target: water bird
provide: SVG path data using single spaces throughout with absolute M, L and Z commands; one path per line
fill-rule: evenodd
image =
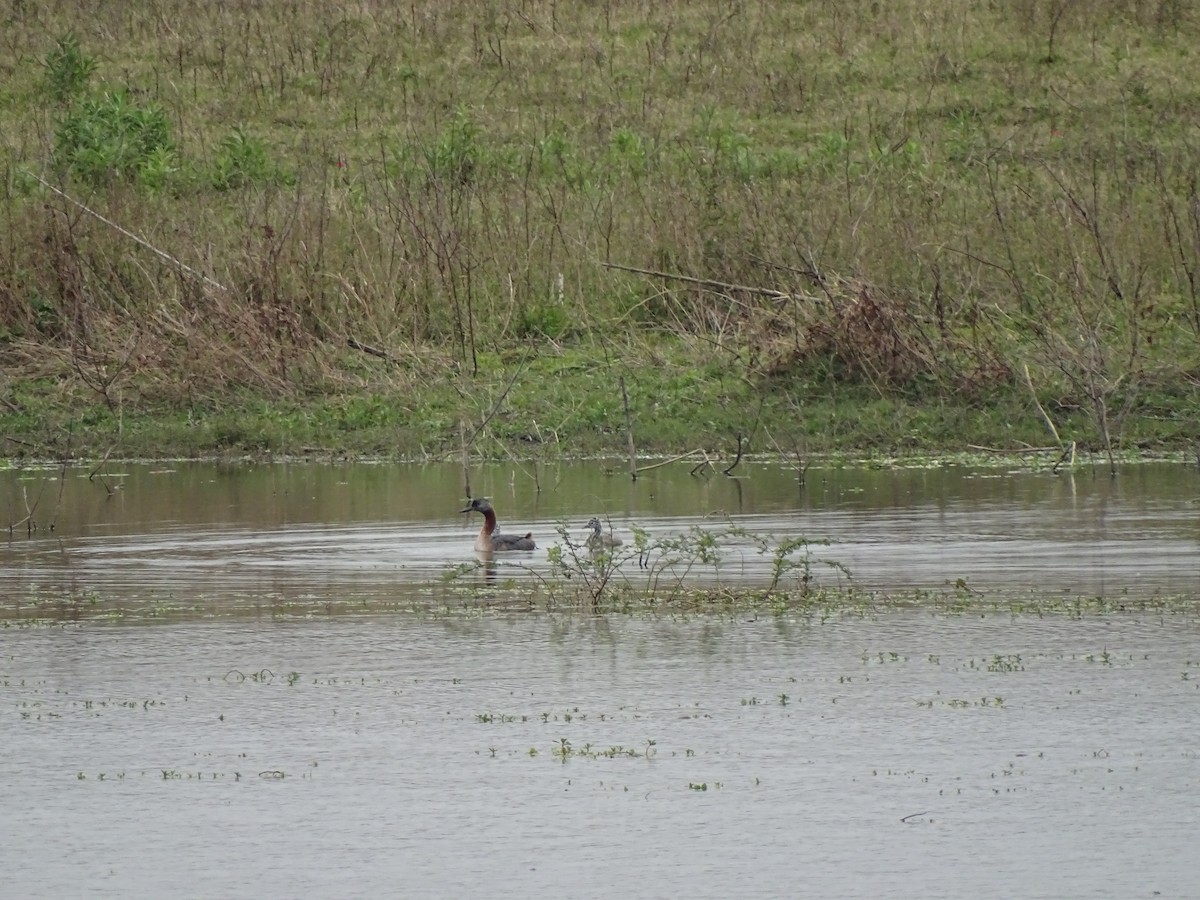
M 625 543 L 621 538 L 611 533 L 602 534 L 602 523 L 598 517 L 592 517 L 586 526 L 592 533 L 585 542 L 588 549 L 593 550 L 606 550 L 621 546 Z
M 489 500 L 485 498 L 473 498 L 469 505 L 459 512 L 463 513 L 478 512 L 484 516 L 484 523 L 474 543 L 474 549 L 483 553 L 533 550 L 537 547 L 530 532 L 522 536 L 499 533 L 496 514 Z

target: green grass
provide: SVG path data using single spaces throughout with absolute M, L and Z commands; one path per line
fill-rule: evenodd
M 625 439 L 616 378 L 627 380 L 639 447 L 667 452 L 727 441 L 739 431 L 822 449 L 884 450 L 1047 442 L 1034 394 L 1064 439 L 1120 449 L 1185 447 L 1196 433 L 1200 324 L 1200 219 L 1195 216 L 1200 17 L 1188 4 L 919 2 L 779 3 L 438 3 L 337 7 L 310 1 L 225 6 L 175 0 L 152 15 L 72 4 L 14 7 L 4 22 L 8 51 L 0 67 L 0 430 L 32 448 L 139 454 L 320 449 L 417 454 L 449 448 L 482 421 L 514 374 L 512 393 L 481 436 L 482 453 L 621 450 Z M 391 361 L 347 347 L 350 339 L 387 353 Z M 48 183 L 114 224 L 81 211 Z
M 96 454 L 115 444 L 121 455 L 133 457 L 339 453 L 416 457 L 458 455 L 463 437 L 492 415 L 472 446 L 473 454 L 484 458 L 529 457 L 547 458 L 623 453 L 627 441 L 619 378 L 626 379 L 635 442 L 640 454 L 664 454 L 703 450 L 731 460 L 740 432 L 754 452 L 795 456 L 868 451 L 888 455 L 910 455 L 977 446 L 1049 446 L 1053 442 L 1024 394 L 1000 394 L 994 402 L 971 404 L 887 397 L 851 384 L 831 390 L 800 378 L 788 379 L 764 389 L 717 368 L 696 367 L 686 355 L 658 355 L 655 365 L 612 367 L 598 354 L 576 346 L 557 357 L 539 356 L 519 363 L 496 361 L 496 377 L 422 382 L 400 375 L 362 390 L 266 400 L 240 391 L 216 401 L 207 399 L 182 409 L 118 407 L 115 411 L 83 392 L 64 392 L 55 381 L 24 381 L 13 395 L 22 412 L 0 413 L 0 431 L 8 436 L 10 455 Z M 1065 410 L 1059 426 L 1062 433 L 1088 435 L 1091 426 L 1085 413 Z M 1145 439 L 1150 447 L 1162 443 L 1154 433 Z M 1158 422 L 1160 436 L 1168 423 Z
M 398 373 L 356 390 L 265 399 L 243 390 L 176 409 L 167 404 L 110 408 L 85 391 L 70 391 L 48 379 L 21 381 L 11 395 L 19 411 L 0 412 L 0 433 L 7 435 L 10 456 L 98 455 L 114 445 L 118 456 L 149 458 L 168 456 L 352 454 L 417 458 L 458 456 L 463 438 L 487 420 L 471 451 L 482 458 L 545 458 L 623 454 L 627 443 L 620 378 L 626 379 L 635 443 L 640 454 L 669 454 L 700 450 L 731 460 L 741 433 L 750 451 L 802 458 L 841 453 L 909 457 L 974 447 L 1047 447 L 1055 445 L 1025 392 L 999 392 L 985 400 L 964 403 L 951 398 L 886 396 L 860 385 L 830 385 L 799 377 L 780 378 L 767 387 L 736 377 L 721 367 L 698 365 L 684 352 L 655 354 L 654 365 L 615 366 L 585 347 L 574 347 L 559 354 L 514 361 L 480 355 L 490 377 L 420 380 L 417 373 Z M 1189 446 L 1188 416 L 1163 398 L 1164 417 L 1139 419 L 1125 434 L 1130 451 Z M 1060 434 L 1095 447 L 1094 426 L 1084 408 L 1055 408 Z

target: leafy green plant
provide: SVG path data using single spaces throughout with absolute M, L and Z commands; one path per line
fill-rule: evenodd
M 258 137 L 248 134 L 240 127 L 236 127 L 218 145 L 210 178 L 213 187 L 220 191 L 248 186 L 289 181 L 270 159 L 264 142 Z
M 480 129 L 465 109 L 459 109 L 454 118 L 443 130 L 436 140 L 425 152 L 425 161 L 430 175 L 437 180 L 466 185 L 472 183 L 477 175 L 477 169 L 482 153 L 479 141 Z
M 554 339 L 561 337 L 567 332 L 570 322 L 565 308 L 560 304 L 547 302 L 527 306 L 521 309 L 514 320 L 514 330 L 517 336 L 522 338 L 542 336 Z
M 96 60 L 83 52 L 76 37 L 73 32 L 69 32 L 57 39 L 55 47 L 43 60 L 46 82 L 49 92 L 56 102 L 63 103 L 71 100 L 82 93 L 97 66 Z
M 782 539 L 749 533 L 741 529 L 734 529 L 731 533 L 747 538 L 753 543 L 758 554 L 769 556 L 771 563 L 771 580 L 763 592 L 763 597 L 767 598 L 778 591 L 787 587 L 787 582 L 795 579 L 790 588 L 799 591 L 800 596 L 807 596 L 813 586 L 816 576 L 813 568 L 819 564 L 832 570 L 848 579 L 852 576 L 849 569 L 843 564 L 834 560 L 818 559 L 812 552 L 813 542 L 804 537 L 791 537 Z
M 770 556 L 770 579 L 763 588 L 750 592 L 754 601 L 781 613 L 796 601 L 809 602 L 817 586 L 817 565 L 824 566 L 849 579 L 850 572 L 841 562 L 818 558 L 811 552 L 814 543 L 803 537 L 777 538 L 771 535 L 756 534 L 736 526 L 719 531 L 694 525 L 686 532 L 653 540 L 645 530 L 631 525 L 633 540 L 615 547 L 594 550 L 574 540 L 565 525 L 557 528 L 561 541 L 547 551 L 553 575 L 543 582 L 553 596 L 572 593 L 593 611 L 632 603 L 635 597 L 651 602 L 721 603 L 734 598 L 721 588 L 693 591 L 685 587 L 686 581 L 719 576 L 723 560 L 734 546 L 751 546 L 757 554 Z M 745 602 L 747 594 L 743 589 L 738 602 Z
M 78 178 L 94 186 L 99 186 L 113 179 L 139 180 L 149 187 L 161 186 L 174 165 L 175 148 L 170 136 L 170 122 L 164 109 L 154 102 L 138 105 L 126 91 L 105 92 L 97 97 L 79 99 L 59 123 L 56 134 L 55 160 Z
M 555 131 L 543 138 L 537 145 L 537 157 L 541 174 L 549 180 L 557 180 L 576 190 L 582 190 L 588 186 L 592 167 L 587 157 L 580 153 L 579 147 L 561 132 Z
M 157 146 L 148 152 L 140 162 L 137 169 L 139 183 L 153 193 L 158 193 L 165 189 L 180 172 L 179 157 L 171 146 Z
M 608 165 L 637 180 L 645 176 L 649 163 L 649 157 L 645 142 L 639 133 L 627 128 L 620 128 L 615 131 L 610 140 L 608 151 Z

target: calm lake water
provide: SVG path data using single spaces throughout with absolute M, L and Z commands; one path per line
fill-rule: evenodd
M 0 513 L 15 524 L 33 507 L 38 528 L 0 545 L 0 811 L 5 897 L 342 897 L 1195 897 L 1195 799 L 1200 788 L 1200 618 L 1192 605 L 1079 617 L 865 606 L 826 616 L 528 614 L 443 600 L 447 568 L 471 563 L 474 523 L 463 522 L 461 472 L 451 466 L 124 466 L 104 485 L 80 472 L 0 472 Z M 854 582 L 885 591 L 940 586 L 961 578 L 982 592 L 1197 596 L 1197 473 L 1183 466 L 1131 466 L 1118 478 L 959 470 L 810 472 L 802 489 L 787 470 L 746 466 L 746 479 L 691 478 L 685 466 L 652 471 L 636 484 L 585 463 L 538 471 L 543 491 L 512 466 L 475 472 L 476 492 L 493 497 L 507 531 L 533 530 L 543 549 L 598 514 L 627 536 L 632 523 L 663 539 L 697 526 L 830 541 L 813 552 L 847 567 Z M 686 574 L 702 583 L 762 584 L 767 567 L 745 539 L 724 542 L 719 565 Z M 549 565 L 543 550 L 498 565 L 532 590 Z
M 495 466 L 473 473 L 475 493 L 492 497 L 505 532 L 533 532 L 541 550 L 496 562 L 505 577 L 535 578 L 549 569 L 545 549 L 562 540 L 555 528 L 582 542 L 586 520 L 597 514 L 627 538 L 634 523 L 655 541 L 687 533 L 693 526 L 718 533 L 732 526 L 777 540 L 800 537 L 830 543 L 811 548 L 825 583 L 846 583 L 845 574 L 820 562 L 843 565 L 857 586 L 885 589 L 939 589 L 959 581 L 985 592 L 1055 592 L 1082 595 L 1193 593 L 1200 585 L 1200 473 L 1190 466 L 1161 464 L 1130 465 L 1114 480 L 1102 468 L 1069 475 L 956 468 L 893 470 L 810 469 L 803 487 L 786 467 L 744 466 L 745 478 L 692 477 L 686 463 L 649 471 L 637 483 L 594 462 L 540 468 Z M 49 471 L 0 471 L 0 517 L 16 524 L 32 509 L 36 532 L 18 524 L 0 549 L 0 593 L 86 596 L 92 611 L 200 603 L 226 612 L 275 598 L 344 604 L 425 597 L 450 569 L 475 562 L 472 543 L 480 516 L 463 516 L 463 473 L 452 465 L 222 465 L 217 464 L 130 465 L 90 481 L 87 470 Z M 680 566 L 667 574 L 701 582 L 766 583 L 770 561 L 744 540 L 730 539 L 721 543 L 720 566 Z M 633 564 L 621 570 L 635 584 L 646 577 Z
M 1195 897 L 1195 801 L 1200 784 L 1200 636 L 1195 620 L 1118 616 L 1095 620 L 941 617 L 910 611 L 825 623 L 492 615 L 434 621 L 403 615 L 281 623 L 240 621 L 11 631 L 1 636 L 5 896 L 20 897 L 640 897 Z

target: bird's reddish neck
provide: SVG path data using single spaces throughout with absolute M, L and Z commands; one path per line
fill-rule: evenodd
M 497 525 L 497 520 L 494 511 L 489 509 L 481 512 L 484 516 L 484 523 L 481 529 L 481 535 L 490 537 L 496 529 Z

